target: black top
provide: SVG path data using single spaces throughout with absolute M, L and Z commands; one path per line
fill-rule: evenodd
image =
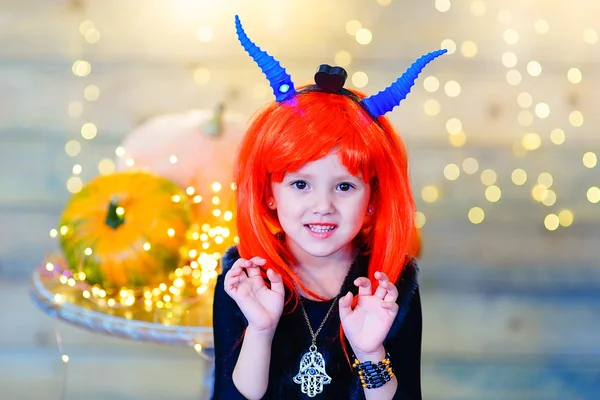
M 399 291 L 398 303 L 400 310 L 384 342 L 398 381 L 398 389 L 394 398 L 400 400 L 421 400 L 420 369 L 422 322 L 421 306 L 417 278 L 417 267 L 414 260 L 408 263 L 396 285 Z M 228 400 L 245 399 L 234 386 L 232 374 L 239 355 L 244 331 L 247 321 L 235 302 L 224 290 L 224 276 L 240 256 L 236 247 L 232 247 L 224 255 L 222 261 L 223 270 L 216 283 L 213 311 L 215 361 L 215 375 L 212 400 Z M 310 399 L 301 390 L 300 385 L 293 382 L 293 378 L 298 372 L 301 358 L 311 344 L 311 335 L 299 305 L 291 314 L 292 304 L 285 306 L 273 339 L 268 388 L 263 399 Z M 364 393 L 358 378 L 349 365 L 342 350 L 339 334 L 340 322 L 338 305 L 335 305 L 328 320 L 317 338 L 317 349 L 325 358 L 326 372 L 331 378 L 331 383 L 324 386 L 324 391 L 313 399 L 364 399 Z M 345 279 L 340 293 L 344 294 L 350 291 L 356 296 L 358 289 L 352 282 L 359 276 L 367 276 L 368 256 L 358 256 Z M 323 319 L 333 300 L 322 302 L 301 298 L 312 326 L 315 331 Z M 352 348 L 347 343 L 347 348 L 351 355 Z

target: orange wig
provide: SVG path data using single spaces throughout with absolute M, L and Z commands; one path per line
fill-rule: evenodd
M 362 174 L 364 181 L 370 184 L 372 189 L 371 200 L 373 214 L 366 219 L 362 230 L 355 240 L 355 244 L 371 254 L 367 276 L 374 282 L 374 271 L 383 271 L 393 283 L 398 279 L 407 261 L 414 228 L 414 204 L 409 179 L 405 146 L 385 116 L 375 119 L 358 103 L 365 95 L 353 91 L 354 96 L 325 92 L 309 87 L 301 90 L 291 99 L 281 102 L 272 102 L 254 116 L 238 151 L 235 170 L 235 182 L 237 186 L 237 227 L 240 240 L 238 247 L 241 256 L 248 259 L 259 255 L 267 260 L 266 268 L 271 268 L 282 276 L 285 285 L 296 298 L 295 284 L 306 290 L 290 267 L 296 263 L 283 241 L 278 238 L 282 231 L 276 211 L 269 209 L 267 203 L 271 193 L 271 182 L 281 182 L 286 172 L 298 170 L 305 164 L 319 159 L 333 152 L 337 153 L 344 166 L 355 176 Z

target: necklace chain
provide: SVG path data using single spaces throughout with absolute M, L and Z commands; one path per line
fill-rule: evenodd
M 303 314 L 311 335 L 312 341 L 312 345 L 316 345 L 316 339 L 318 335 L 322 329 L 329 316 L 335 305 L 338 296 L 335 297 L 332 304 L 326 314 L 323 320 L 315 333 L 313 330 L 307 314 L 301 297 L 299 295 L 299 299 Z

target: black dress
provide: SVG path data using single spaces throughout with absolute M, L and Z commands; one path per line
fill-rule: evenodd
M 398 387 L 394 400 L 421 400 L 420 371 L 422 325 L 421 307 L 417 279 L 417 266 L 412 260 L 405 268 L 396 285 L 399 290 L 398 302 L 400 310 L 384 342 L 398 381 Z M 223 271 L 216 283 L 213 311 L 215 362 L 213 400 L 231 400 L 244 399 L 232 382 L 232 374 L 238 358 L 247 321 L 235 302 L 224 290 L 224 276 L 236 260 L 240 257 L 236 247 L 231 247 L 222 258 Z M 298 372 L 301 357 L 308 349 L 311 343 L 311 337 L 300 307 L 290 314 L 291 305 L 286 305 L 273 339 L 267 392 L 262 399 L 311 399 L 302 393 L 300 385 L 293 382 L 293 378 Z M 317 349 L 325 358 L 326 372 L 331 378 L 331 383 L 324 386 L 324 391 L 313 399 L 364 399 L 364 393 L 358 378 L 349 365 L 342 350 L 339 334 L 340 323 L 338 306 L 335 305 L 328 320 L 317 338 Z M 367 275 L 368 257 L 360 255 L 353 264 L 343 284 L 341 294 L 351 292 L 356 295 L 358 288 L 352 284 L 357 277 Z M 333 301 L 321 302 L 302 298 L 303 303 L 312 326 L 316 330 Z M 350 353 L 352 348 L 347 344 L 347 348 Z

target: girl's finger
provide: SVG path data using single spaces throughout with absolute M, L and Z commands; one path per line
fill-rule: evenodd
M 376 271 L 374 274 L 374 276 L 377 280 L 382 281 L 389 281 L 389 279 L 386 274 L 380 271 Z
M 237 277 L 232 277 L 225 282 L 225 288 L 229 290 L 231 290 L 235 288 L 238 284 L 240 281 L 239 277 L 235 276 Z
M 352 304 L 353 296 L 351 292 L 348 292 L 345 296 L 341 297 L 339 301 L 339 312 L 340 320 L 344 320 L 352 311 L 351 304 Z
M 265 265 L 266 261 L 265 259 L 258 257 L 253 257 L 253 258 L 249 260 L 246 269 L 249 278 L 250 277 L 261 276 L 261 271 L 260 266 L 261 266 Z
M 279 294 L 284 295 L 285 295 L 285 290 L 281 275 L 277 274 L 276 272 L 271 269 L 267 269 L 267 276 L 271 283 L 271 290 Z
M 394 318 L 398 313 L 399 309 L 398 303 L 385 301 L 381 303 L 381 307 L 387 310 L 390 317 Z
M 378 284 L 377 288 L 374 294 L 374 296 L 375 296 L 383 300 L 387 294 L 388 292 L 388 287 L 391 283 L 388 281 L 382 281 L 380 280 Z M 376 275 L 377 277 L 377 272 Z
M 251 263 L 251 265 L 245 268 L 246 273 L 247 273 L 250 278 L 252 277 L 261 276 L 261 270 L 259 266 Z
M 371 295 L 372 293 L 371 287 L 371 283 L 369 279 L 362 277 L 355 279 L 354 283 L 359 289 L 358 294 L 361 295 Z
M 386 302 L 393 302 L 395 303 L 398 297 L 398 290 L 396 286 L 391 282 L 387 281 L 386 284 L 387 294 L 386 294 L 384 299 L 382 299 Z
M 257 256 L 250 259 L 250 263 L 251 262 L 256 265 L 261 266 L 265 265 L 266 263 L 266 259 L 262 258 Z

